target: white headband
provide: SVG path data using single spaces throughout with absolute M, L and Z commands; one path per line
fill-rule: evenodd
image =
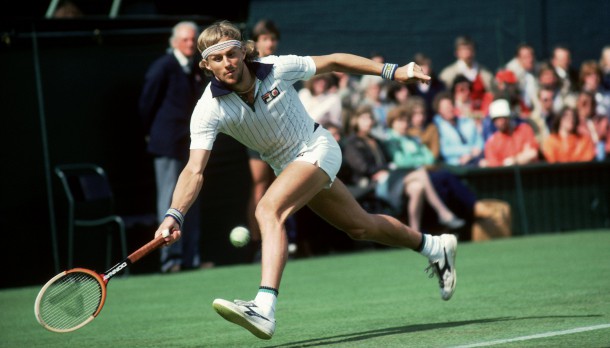
M 241 41 L 237 40 L 228 40 L 212 45 L 205 49 L 202 53 L 202 57 L 205 61 L 208 57 L 208 56 L 214 52 L 219 51 L 225 49 L 229 47 L 237 47 L 241 48 L 243 46 L 242 45 Z

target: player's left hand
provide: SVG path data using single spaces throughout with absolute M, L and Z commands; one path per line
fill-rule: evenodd
M 418 82 L 429 83 L 431 77 L 425 74 L 422 68 L 418 65 L 413 62 L 398 68 L 395 73 L 394 80 L 399 82 L 406 83 L 411 83 Z

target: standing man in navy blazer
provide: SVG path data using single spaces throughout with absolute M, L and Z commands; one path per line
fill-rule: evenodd
M 139 108 L 148 142 L 148 152 L 155 157 L 154 162 L 157 192 L 157 209 L 159 222 L 163 221 L 166 212 L 170 206 L 173 191 L 179 175 L 185 165 L 189 155 L 190 135 L 190 118 L 197 101 L 201 97 L 206 82 L 195 58 L 198 27 L 194 22 L 184 21 L 174 25 L 169 42 L 170 46 L 167 53 L 153 62 L 146 73 L 144 85 L 139 102 Z M 199 267 L 199 251 L 200 219 L 198 213 L 191 215 L 183 228 L 183 240 L 161 250 L 161 271 L 164 273 Z M 196 205 L 194 212 L 198 212 Z

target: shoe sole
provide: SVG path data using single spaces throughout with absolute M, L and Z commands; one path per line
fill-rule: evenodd
M 455 291 L 456 286 L 457 282 L 457 272 L 455 266 L 455 261 L 457 253 L 457 238 L 452 235 L 442 238 L 451 240 L 446 242 L 451 244 L 452 246 L 447 252 L 450 266 L 452 270 L 453 276 L 453 282 L 451 286 L 451 291 L 448 296 L 442 296 L 442 300 L 448 301 L 452 296 Z
M 213 307 L 216 312 L 226 320 L 233 323 L 238 325 L 246 329 L 258 338 L 268 340 L 272 338 L 272 334 L 260 327 L 246 319 L 239 310 L 233 309 L 236 305 L 231 302 L 224 300 L 220 299 L 216 299 L 213 303 Z

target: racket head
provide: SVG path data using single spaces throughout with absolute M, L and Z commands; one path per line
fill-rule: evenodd
M 81 268 L 76 268 L 60 273 L 48 281 L 39 292 L 35 304 L 35 315 L 38 322 L 46 329 L 53 332 L 64 333 L 76 330 L 91 322 L 100 312 L 105 302 L 106 296 L 106 283 L 100 275 L 92 270 Z

